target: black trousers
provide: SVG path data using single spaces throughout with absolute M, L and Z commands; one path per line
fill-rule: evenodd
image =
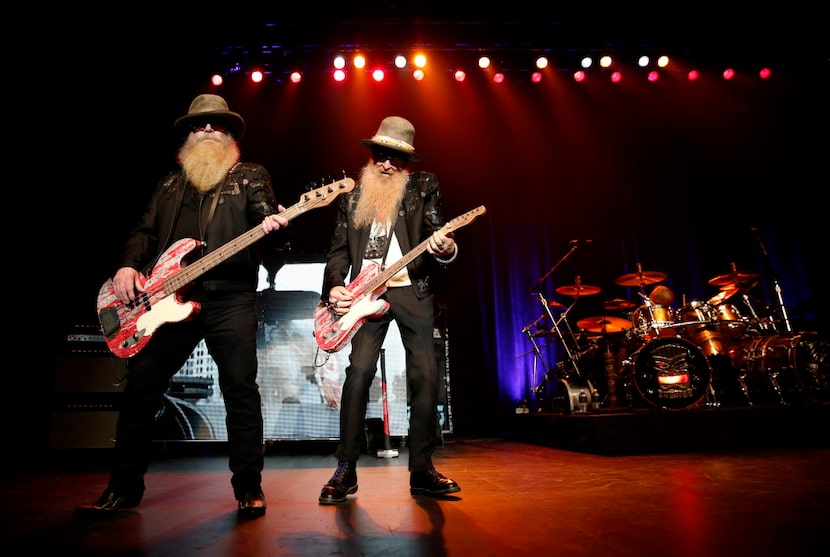
M 410 405 L 410 415 L 408 441 L 409 453 L 409 470 L 415 472 L 422 471 L 432 466 L 432 454 L 441 441 L 437 405 L 438 401 L 439 373 L 433 338 L 434 313 L 433 296 L 418 300 L 412 287 L 390 287 L 382 297 L 390 303 L 390 309 L 381 317 L 366 321 L 355 334 L 351 342 L 351 351 L 342 390 L 340 416 L 340 441 L 334 455 L 340 460 L 358 460 L 371 384 L 375 376 L 380 352 L 392 319 L 397 322 L 405 352 L 406 374 Z
M 200 311 L 187 320 L 161 325 L 144 348 L 127 362 L 128 374 L 116 427 L 116 437 L 109 483 L 110 488 L 118 491 L 144 494 L 144 478 L 149 466 L 153 440 L 155 416 L 161 408 L 172 377 L 179 371 L 200 341 L 204 339 L 218 370 L 218 381 L 225 405 L 231 483 L 236 497 L 241 497 L 244 491 L 259 488 L 264 464 L 263 425 L 261 398 L 257 381 L 258 366 L 256 351 L 257 313 L 256 315 L 256 292 L 206 293 Z

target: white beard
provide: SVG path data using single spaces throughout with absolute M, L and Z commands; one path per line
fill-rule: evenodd
M 362 169 L 359 176 L 361 192 L 355 211 L 355 225 L 359 228 L 371 226 L 372 222 L 376 220 L 385 223 L 390 219 L 394 222 L 396 212 L 405 192 L 405 186 L 409 176 L 409 172 L 405 170 L 400 170 L 389 176 L 382 174 L 378 165 L 370 160 Z

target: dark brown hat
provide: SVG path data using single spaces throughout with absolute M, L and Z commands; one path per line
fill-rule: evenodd
M 370 149 L 376 146 L 394 150 L 403 153 L 412 161 L 416 162 L 421 160 L 414 150 L 414 137 L 415 133 L 414 126 L 407 120 L 398 116 L 390 116 L 383 119 L 377 132 L 372 138 L 362 140 L 361 143 Z
M 198 96 L 192 101 L 187 114 L 177 119 L 174 124 L 174 130 L 183 135 L 189 132 L 190 126 L 197 123 L 220 123 L 228 128 L 234 138 L 238 139 L 245 132 L 245 123 L 240 114 L 229 110 L 227 102 L 220 96 L 212 94 L 203 94 Z

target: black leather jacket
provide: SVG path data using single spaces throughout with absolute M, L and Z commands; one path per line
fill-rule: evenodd
M 222 193 L 205 233 L 205 245 L 194 249 L 183 257 L 190 263 L 223 246 L 260 224 L 266 215 L 278 213 L 277 205 L 270 177 L 265 167 L 252 163 L 238 163 L 230 171 L 221 188 Z M 138 224 L 130 233 L 117 263 L 117 267 L 130 266 L 147 274 L 169 254 L 161 254 L 177 239 L 173 236 L 187 184 L 180 169 L 169 174 L 159 181 Z M 271 249 L 285 241 L 283 228 L 247 247 L 240 249 L 204 273 L 196 282 L 197 288 L 207 290 L 256 290 L 262 249 Z M 207 222 L 216 192 L 212 192 L 203 197 L 198 209 L 203 223 Z
M 395 232 L 404 256 L 445 224 L 442 209 L 441 191 L 435 173 L 417 172 L 410 176 L 395 225 Z M 351 268 L 350 280 L 354 280 L 361 269 L 370 231 L 367 227 L 356 229 L 353 220 L 354 211 L 361 191 L 359 182 L 353 191 L 340 198 L 337 219 L 324 273 L 321 300 L 326 303 L 331 288 L 345 285 L 346 277 Z M 420 299 L 433 293 L 432 272 L 443 266 L 431 255 L 425 251 L 406 266 L 415 292 Z

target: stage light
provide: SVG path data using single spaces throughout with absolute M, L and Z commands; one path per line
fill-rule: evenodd
M 421 81 L 424 79 L 425 75 L 424 71 L 420 69 L 416 69 L 413 73 L 413 78 L 417 81 Z
M 359 69 L 363 69 L 366 65 L 366 60 L 364 56 L 359 54 L 354 56 L 353 60 L 353 64 L 355 68 Z
M 374 81 L 379 82 L 383 81 L 385 76 L 385 74 L 384 70 L 380 69 L 374 69 L 371 74 Z
M 289 78 L 292 83 L 298 83 L 302 80 L 302 76 L 301 72 L 297 71 L 293 71 L 292 73 L 291 71 Z
M 489 67 L 491 63 L 490 59 L 486 56 L 483 56 L 478 59 L 478 65 L 481 69 L 485 69 Z
M 211 78 L 211 83 L 215 86 L 219 86 L 223 84 L 223 79 L 222 75 L 218 74 L 214 74 Z
M 534 83 L 538 83 L 542 81 L 542 73 L 540 72 L 533 72 L 531 76 L 531 81 Z
M 759 77 L 762 79 L 767 79 L 771 77 L 771 70 L 768 68 L 762 68 L 759 73 Z
M 605 68 L 609 68 L 612 65 L 613 61 L 612 57 L 610 55 L 606 55 L 601 57 L 599 62 L 601 67 Z
M 727 69 L 723 71 L 722 75 L 724 79 L 728 81 L 729 80 L 733 79 L 735 77 L 735 73 L 734 69 L 730 68 L 727 68 Z
M 663 68 L 667 67 L 670 61 L 668 56 L 664 55 L 663 55 L 659 57 L 658 58 L 657 63 L 658 67 Z
M 333 72 L 333 79 L 337 82 L 343 82 L 346 78 L 346 73 L 343 69 L 338 69 Z
M 648 56 L 644 55 L 638 58 L 638 62 L 637 62 L 639 67 L 644 68 L 648 66 L 650 60 Z
M 582 68 L 587 69 L 591 67 L 593 63 L 593 59 L 589 56 L 587 56 L 582 58 L 580 64 Z
M 496 83 L 501 83 L 504 81 L 505 77 L 503 73 L 499 72 L 496 72 L 493 77 L 493 81 Z
M 466 78 L 466 73 L 462 70 L 456 70 L 454 73 L 454 77 L 457 82 L 463 82 Z
M 344 69 L 346 63 L 345 58 L 341 55 L 337 55 L 333 60 L 333 67 L 336 69 Z
M 414 56 L 413 61 L 414 65 L 419 68 L 423 68 L 425 67 L 427 63 L 427 59 L 425 55 L 419 53 Z
M 622 73 L 619 71 L 613 71 L 611 75 L 611 81 L 614 83 L 619 83 L 622 79 Z
M 548 59 L 544 56 L 541 56 L 536 59 L 535 65 L 537 69 L 544 69 L 548 67 L 549 63 Z
M 689 81 L 696 81 L 699 77 L 699 72 L 696 70 L 692 70 L 688 72 L 687 77 Z
M 659 77 L 659 73 L 653 70 L 648 73 L 647 78 L 649 82 L 654 82 L 658 81 Z
M 586 77 L 586 72 L 582 71 L 583 70 L 579 70 L 574 73 L 573 77 L 576 82 L 581 82 L 585 81 Z
M 255 70 L 251 72 L 250 76 L 251 80 L 255 83 L 259 83 L 263 80 L 264 76 L 262 71 L 258 70 Z
M 405 68 L 406 64 L 407 61 L 405 56 L 401 55 L 397 55 L 395 58 L 394 63 L 397 68 L 401 69 Z

